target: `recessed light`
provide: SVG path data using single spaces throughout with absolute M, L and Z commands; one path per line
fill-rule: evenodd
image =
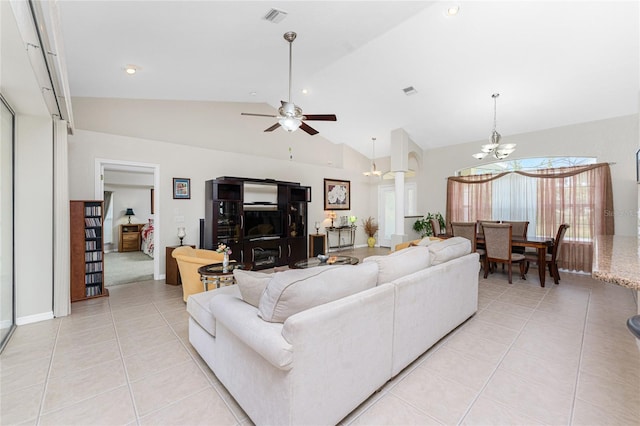
M 127 74 L 132 75 L 136 73 L 137 71 L 141 69 L 141 68 L 137 66 L 132 64 L 127 64 L 124 69 Z
M 447 7 L 446 14 L 448 16 L 454 16 L 458 14 L 460 8 L 458 7 L 460 6 L 453 6 L 448 8 Z
M 307 94 L 309 93 L 308 89 L 302 89 L 302 94 L 306 95 Z

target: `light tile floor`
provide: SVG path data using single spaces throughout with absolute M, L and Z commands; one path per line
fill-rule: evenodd
M 596 281 L 585 275 L 562 273 L 561 284 L 540 289 L 534 268 L 526 282 L 515 278 L 512 286 L 500 271 L 486 280 L 480 277 L 479 312 L 414 362 L 342 421 L 344 425 L 470 424 L 637 425 L 640 414 L 640 351 L 625 325 L 626 319 L 637 312 L 635 297 L 630 290 Z M 180 287 L 166 285 L 161 281 L 148 281 L 110 288 L 110 297 L 74 303 L 71 316 L 19 327 L 0 358 L 0 423 L 27 425 L 148 425 L 229 425 L 252 424 L 188 342 L 187 317 Z M 359 257 L 386 251 L 358 249 L 348 252 Z

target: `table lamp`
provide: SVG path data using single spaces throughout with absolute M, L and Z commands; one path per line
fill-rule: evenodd
M 334 211 L 330 211 L 328 215 L 331 220 L 331 228 L 335 227 L 334 226 L 334 220 L 337 216 L 337 215 Z
M 184 227 L 178 227 L 178 230 L 177 235 L 180 240 L 180 246 L 183 246 L 183 240 L 186 235 L 186 232 Z
M 135 214 L 132 208 L 127 208 L 125 214 L 125 216 L 128 216 L 128 223 L 131 224 L 131 216 L 134 216 Z

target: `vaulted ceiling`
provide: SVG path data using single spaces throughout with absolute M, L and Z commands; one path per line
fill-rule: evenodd
M 256 102 L 255 112 L 274 111 L 288 96 L 288 45 L 282 35 L 289 30 L 299 34 L 293 45 L 293 101 L 310 114 L 336 113 L 338 122 L 309 122 L 333 143 L 344 143 L 370 157 L 372 137 L 376 137 L 377 156 L 389 155 L 390 131 L 403 127 L 418 145 L 427 149 L 489 138 L 493 124 L 493 93 L 500 93 L 497 108 L 497 128 L 504 136 L 630 114 L 638 113 L 639 45 L 639 7 L 635 1 L 498 1 L 494 2 L 400 1 L 86 1 L 58 0 L 71 95 L 75 97 L 91 97 Z M 279 24 L 262 19 L 272 7 L 288 14 Z M 130 63 L 140 68 L 135 75 L 127 75 L 123 68 Z M 274 123 L 268 118 L 244 117 L 248 120 L 264 120 L 264 128 Z M 460 9 L 455 16 L 447 16 L 446 9 L 455 5 Z M 408 96 L 402 90 L 412 85 L 418 92 Z

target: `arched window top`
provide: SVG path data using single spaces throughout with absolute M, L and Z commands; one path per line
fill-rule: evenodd
M 500 161 L 467 168 L 461 169 L 456 172 L 456 176 L 463 176 L 489 174 L 520 170 L 524 171 L 529 170 L 566 167 L 595 164 L 597 159 L 594 157 L 534 157 Z

